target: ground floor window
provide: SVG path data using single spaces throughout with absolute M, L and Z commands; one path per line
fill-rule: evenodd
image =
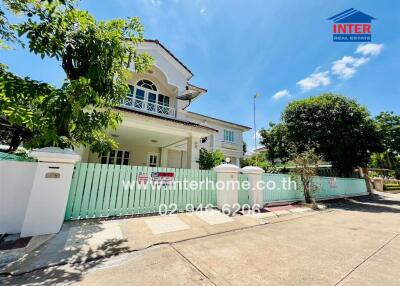
M 158 165 L 159 158 L 159 154 L 157 153 L 148 153 L 148 160 L 147 165 L 150 167 L 157 167 Z
M 101 157 L 101 163 L 104 164 L 108 164 L 125 165 L 129 165 L 130 152 L 125 150 L 112 150 L 111 152 L 102 154 Z

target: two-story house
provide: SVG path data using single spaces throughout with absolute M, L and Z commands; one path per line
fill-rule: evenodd
M 155 64 L 148 73 L 137 73 L 132 70 L 132 76 L 129 81 L 130 91 L 126 98 L 118 109 L 123 115 L 123 121 L 117 130 L 110 132 L 119 144 L 119 148 L 107 154 L 91 153 L 88 148 L 79 150 L 83 162 L 161 167 L 198 169 L 199 150 L 203 147 L 210 151 L 218 149 L 234 164 L 239 165 L 239 159 L 243 157 L 243 144 L 242 133 L 250 129 L 249 127 L 188 111 L 187 109 L 192 102 L 199 99 L 207 90 L 190 84 L 189 80 L 193 77 L 193 73 L 178 59 L 157 40 L 147 40 L 137 48 L 139 53 L 146 52 L 155 59 Z

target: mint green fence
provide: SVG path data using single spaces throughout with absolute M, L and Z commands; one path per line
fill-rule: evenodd
M 367 186 L 364 179 L 350 178 L 343 178 L 321 177 L 315 177 L 314 182 L 318 187 L 319 191 L 315 192 L 315 197 L 320 200 L 341 197 L 348 197 L 353 196 L 364 195 L 368 194 Z
M 78 163 L 75 168 L 71 184 L 65 217 L 66 220 L 72 220 L 90 218 L 152 213 L 159 212 L 159 208 L 175 204 L 172 208 L 178 211 L 185 210 L 189 204 L 195 208 L 209 204 L 216 205 L 216 191 L 212 188 L 212 184 L 206 185 L 206 181 L 216 181 L 216 174 L 212 171 L 165 168 L 156 167 L 126 166 L 86 163 Z M 187 183 L 177 184 L 172 187 L 163 184 L 153 187 L 151 183 L 168 177 L 174 181 Z M 196 186 L 190 182 L 197 182 Z M 143 185 L 137 184 L 139 180 Z
M 318 188 L 314 195 L 317 200 L 363 195 L 368 194 L 366 184 L 364 179 L 346 178 L 316 177 L 312 180 Z M 263 192 L 264 202 L 269 203 L 291 201 L 300 201 L 305 199 L 299 185 L 296 191 L 296 186 L 294 180 L 290 175 L 276 174 L 263 174 L 262 179 L 265 183 L 265 187 Z
M 126 166 L 86 163 L 76 164 L 71 184 L 65 217 L 66 220 L 154 213 L 168 209 L 176 211 L 183 211 L 208 205 L 216 205 L 216 190 L 214 189 L 216 180 L 216 173 L 212 171 L 136 166 Z M 314 194 L 318 200 L 350 196 L 363 195 L 368 193 L 364 179 L 315 177 L 314 181 L 319 190 Z M 263 174 L 262 179 L 265 184 L 263 194 L 265 203 L 292 201 L 299 201 L 304 199 L 302 192 L 296 189 L 293 179 L 290 175 L 274 174 Z M 239 205 L 248 204 L 248 190 L 240 186 L 238 195 Z M 247 175 L 239 173 L 239 183 L 248 180 Z M 176 182 L 169 185 L 169 181 Z

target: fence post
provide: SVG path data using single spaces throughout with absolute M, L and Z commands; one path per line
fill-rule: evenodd
M 217 174 L 217 180 L 216 184 L 217 194 L 217 207 L 224 212 L 227 211 L 230 213 L 240 207 L 238 201 L 238 197 L 239 183 L 238 176 L 240 169 L 238 166 L 231 164 L 222 164 L 214 168 Z
M 32 188 L 28 202 L 21 233 L 21 237 L 31 236 L 55 233 L 59 231 L 63 223 L 68 196 L 75 162 L 80 162 L 80 156 L 70 149 L 64 149 L 53 147 L 47 147 L 31 152 L 30 155 L 39 161 L 34 177 Z
M 250 185 L 249 194 L 249 204 L 251 208 L 262 208 L 264 204 L 263 196 L 263 192 L 262 185 L 259 183 L 262 179 L 262 175 L 265 171 L 263 169 L 255 166 L 247 166 L 243 168 L 242 167 L 241 171 L 243 174 L 247 174 Z

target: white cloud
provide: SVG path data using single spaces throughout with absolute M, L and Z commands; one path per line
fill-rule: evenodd
M 332 65 L 332 72 L 337 75 L 341 78 L 344 79 L 348 79 L 352 77 L 356 72 L 358 67 L 365 64 L 370 60 L 366 57 L 356 58 L 349 56 L 343 56 L 342 59 L 333 62 Z
M 348 56 L 344 56 L 340 59 L 333 62 L 331 68 L 331 73 L 338 76 L 341 79 L 345 80 L 351 78 L 357 71 L 359 67 L 369 62 L 373 56 L 376 56 L 380 54 L 384 47 L 384 44 L 364 43 L 358 45 L 354 53 L 363 55 L 358 57 Z M 320 67 L 317 67 L 311 75 L 297 82 L 297 85 L 300 86 L 303 91 L 308 91 L 314 88 L 321 86 L 328 86 L 331 82 L 329 75 L 330 71 L 320 72 Z M 284 96 L 278 92 L 272 97 L 276 100 Z
M 278 100 L 284 97 L 289 97 L 291 96 L 288 90 L 287 89 L 279 91 L 272 96 L 272 99 L 277 100 Z
M 329 75 L 329 71 L 326 71 L 322 72 L 315 72 L 313 73 L 309 76 L 297 82 L 296 84 L 300 86 L 303 91 L 308 91 L 317 87 L 322 86 L 326 86 L 330 84 L 331 82 Z
M 201 8 L 199 12 L 200 12 L 200 14 L 204 15 L 206 11 L 206 9 L 205 8 Z
M 365 56 L 375 56 L 379 55 L 383 48 L 384 48 L 384 44 L 365 43 L 358 45 L 356 52 L 356 53 L 360 53 Z

